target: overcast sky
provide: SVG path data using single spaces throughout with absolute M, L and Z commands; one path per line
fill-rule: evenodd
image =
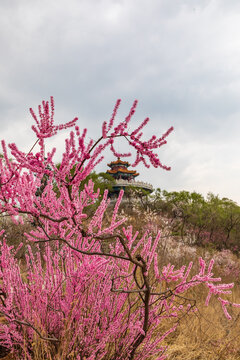
M 148 116 L 151 120 L 146 132 L 161 135 L 173 124 L 175 131 L 168 137 L 168 143 L 160 151 L 160 161 L 173 168 L 170 172 L 154 169 L 136 168 L 140 173 L 139 178 L 168 191 L 179 190 L 197 191 L 205 195 L 209 192 L 240 202 L 239 180 L 240 176 L 240 152 L 239 148 L 240 130 L 240 0 L 57 0 L 0 0 L 0 110 L 1 138 L 5 138 L 7 142 L 15 142 L 24 150 L 28 151 L 34 140 L 34 134 L 31 130 L 32 120 L 27 108 L 32 107 L 36 109 L 41 100 L 54 96 L 56 108 L 56 123 L 68 121 L 78 115 L 80 128 L 89 127 L 89 138 L 97 138 L 100 133 L 102 121 L 110 117 L 116 99 L 121 98 L 122 102 L 119 119 L 125 116 L 135 98 L 140 102 L 133 120 L 135 125 Z M 65 133 L 55 138 L 49 145 L 56 144 L 59 150 L 64 146 Z M 98 171 L 106 170 L 106 163 L 102 163 Z M 106 162 L 112 159 L 107 155 Z

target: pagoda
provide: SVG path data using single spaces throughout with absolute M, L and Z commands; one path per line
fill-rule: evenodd
M 111 169 L 112 170 L 107 170 L 107 173 L 114 177 L 115 180 L 117 180 L 121 179 L 129 181 L 132 180 L 140 174 L 135 171 L 136 170 L 128 170 L 128 168 L 130 165 L 127 161 L 123 161 L 118 157 L 117 161 L 114 161 L 108 164 L 108 165 Z
M 112 198 L 116 198 L 118 195 L 121 189 L 126 190 L 127 187 L 132 187 L 145 190 L 146 192 L 150 194 L 153 190 L 152 184 L 148 184 L 143 182 L 136 181 L 135 178 L 140 175 L 135 171 L 137 170 L 133 170 L 127 169 L 130 167 L 130 163 L 126 161 L 122 161 L 118 156 L 118 159 L 107 164 L 110 168 L 106 173 L 110 175 L 114 178 L 115 182 L 112 187 L 113 188 L 109 195 Z

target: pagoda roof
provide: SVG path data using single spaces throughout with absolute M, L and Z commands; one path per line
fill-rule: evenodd
M 140 174 L 138 173 L 134 170 L 129 170 L 125 168 L 116 168 L 118 169 L 108 170 L 107 169 L 107 173 L 112 174 L 116 174 L 120 172 L 130 174 L 136 176 L 137 176 Z
M 113 165 L 126 165 L 127 167 L 130 166 L 130 163 L 126 161 L 123 161 L 119 158 L 115 161 L 110 162 L 112 163 L 106 164 L 110 167 Z

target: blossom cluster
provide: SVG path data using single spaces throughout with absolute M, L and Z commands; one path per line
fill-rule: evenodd
M 54 125 L 54 100 L 52 96 L 50 99 L 50 107 L 48 101 L 42 101 L 42 105 L 39 105 L 38 110 L 39 116 L 39 120 L 32 108 L 30 108 L 30 112 L 32 116 L 36 123 L 36 125 L 33 125 L 32 128 L 36 135 L 39 139 L 51 137 L 55 135 L 59 131 L 74 126 L 78 118 L 75 118 L 71 121 L 64 124 L 58 125 Z
M 162 164 L 158 156 L 154 151 L 156 149 L 162 146 L 167 143 L 166 138 L 173 130 L 173 127 L 170 127 L 162 136 L 158 138 L 154 135 L 148 140 L 142 140 L 143 133 L 142 130 L 149 122 L 149 118 L 144 119 L 140 125 L 136 129 L 132 131 L 129 130 L 129 125 L 130 121 L 136 110 L 137 104 L 137 100 L 135 100 L 133 104 L 127 117 L 114 128 L 112 132 L 111 132 L 114 122 L 115 117 L 121 101 L 119 99 L 116 104 L 114 109 L 113 114 L 108 124 L 104 121 L 102 128 L 102 134 L 103 138 L 111 137 L 111 149 L 115 156 L 119 156 L 124 157 L 131 156 L 131 152 L 123 153 L 119 154 L 115 149 L 113 145 L 113 139 L 116 137 L 121 136 L 125 137 L 128 141 L 129 145 L 133 147 L 136 152 L 136 156 L 135 160 L 132 165 L 133 167 L 138 165 L 141 161 L 148 169 L 150 166 L 146 159 L 156 168 L 160 167 L 166 170 L 172 169 Z

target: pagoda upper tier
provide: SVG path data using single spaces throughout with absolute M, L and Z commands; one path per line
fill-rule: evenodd
M 110 170 L 106 170 L 108 171 L 106 172 L 115 178 L 115 180 L 121 180 L 119 179 L 126 180 L 132 180 L 140 174 L 135 171 L 136 170 L 130 170 L 127 168 L 131 165 L 126 161 L 122 161 L 119 157 L 116 161 L 113 161 L 107 165 L 110 167 Z

